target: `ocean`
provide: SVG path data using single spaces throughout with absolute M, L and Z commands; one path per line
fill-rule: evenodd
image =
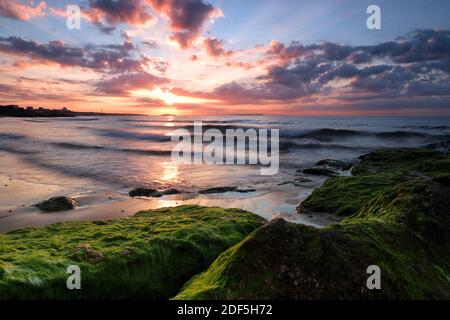
M 312 181 L 294 185 L 290 181 L 302 175 L 301 170 L 323 159 L 335 159 L 354 162 L 361 155 L 380 148 L 425 146 L 433 142 L 450 139 L 450 117 L 332 117 L 248 116 L 239 115 L 218 117 L 132 116 L 77 117 L 73 118 L 0 118 L 0 176 L 3 190 L 0 194 L 0 231 L 6 231 L 22 227 L 70 220 L 115 218 L 132 215 L 134 210 L 191 203 L 242 208 L 256 213 L 268 219 L 283 217 L 291 221 L 319 226 L 321 221 L 312 221 L 298 215 L 295 210 L 296 206 L 324 181 L 324 177 L 306 177 Z M 241 165 L 178 164 L 171 160 L 171 133 L 178 128 L 191 129 L 194 121 L 202 121 L 204 128 L 280 129 L 280 168 L 278 174 L 271 176 L 261 176 L 259 166 Z M 72 213 L 43 214 L 31 205 L 57 195 L 71 196 L 80 199 L 80 207 Z M 127 193 L 135 187 L 174 188 L 182 190 L 184 194 L 155 199 L 130 199 Z M 255 192 L 241 194 L 235 192 L 211 195 L 199 195 L 198 191 L 204 188 L 231 186 L 255 189 Z

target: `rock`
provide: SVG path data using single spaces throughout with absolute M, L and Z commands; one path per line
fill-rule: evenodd
M 242 189 L 238 188 L 234 191 L 240 193 L 247 193 L 256 192 L 256 189 L 252 188 Z
M 293 180 L 287 181 L 277 184 L 281 186 L 283 185 L 292 184 L 297 187 L 300 187 L 304 185 L 305 184 L 313 182 L 313 180 L 303 177 L 297 177 Z
M 154 197 L 156 198 L 161 197 L 167 195 L 172 195 L 179 194 L 182 192 L 174 188 L 171 188 L 162 190 L 158 190 L 150 188 L 137 188 L 129 192 L 130 197 Z
M 305 174 L 323 176 L 338 176 L 339 174 L 335 171 L 329 168 L 322 166 L 317 166 L 315 167 L 307 168 L 303 170 L 304 175 Z
M 352 169 L 352 164 L 343 161 L 331 159 L 325 159 L 317 162 L 314 167 L 304 169 L 303 172 L 305 174 L 323 176 L 327 176 L 331 177 L 340 175 L 338 171 L 344 171 Z M 298 169 L 297 172 L 301 172 Z
M 342 222 L 320 229 L 276 219 L 258 229 L 238 244 L 225 252 L 205 271 L 190 280 L 173 299 L 178 300 L 302 300 L 306 299 L 319 300 L 369 300 L 448 299 L 450 295 L 450 284 L 447 273 L 441 270 L 450 270 L 450 216 L 447 211 L 450 206 L 450 189 L 431 180 L 417 180 L 413 179 L 367 201 L 359 213 Z M 366 285 L 369 275 L 365 272 L 370 264 L 380 265 L 382 272 L 382 290 L 370 290 Z M 360 196 L 356 192 L 353 197 Z
M 323 166 L 339 170 L 344 170 L 342 171 L 349 170 L 350 170 L 352 166 L 352 164 L 350 163 L 338 160 L 330 159 L 324 159 L 326 160 L 321 160 L 316 163 L 316 166 Z
M 450 140 L 446 140 L 448 141 L 443 141 L 430 144 L 426 147 L 429 149 L 435 150 L 441 152 L 449 152 L 450 150 Z
M 199 191 L 199 194 L 205 194 L 203 195 L 214 194 L 231 192 L 246 193 L 255 192 L 256 190 L 251 188 L 247 189 L 241 189 L 238 187 L 214 187 L 216 188 L 211 188 Z
M 171 299 L 187 281 L 205 269 L 223 252 L 243 239 L 267 221 L 259 216 L 240 209 L 224 209 L 216 207 L 200 207 L 193 204 L 180 207 L 163 208 L 155 210 L 142 211 L 126 219 L 120 218 L 104 221 L 75 221 L 17 230 L 13 232 L 0 235 L 0 300 L 19 300 L 30 299 L 51 300 L 57 298 L 66 300 L 90 299 L 94 300 L 147 299 L 162 301 Z M 81 290 L 67 290 L 66 281 L 70 274 L 66 274 L 66 268 L 71 265 L 78 265 L 81 270 Z M 29 281 L 33 276 L 44 280 L 44 286 L 37 287 Z
M 76 200 L 72 198 L 66 197 L 55 197 L 48 200 L 39 203 L 35 205 L 36 207 L 45 212 L 56 212 L 72 210 L 76 208 L 77 204 Z
M 72 254 L 73 258 L 82 258 L 80 259 L 86 261 L 91 264 L 96 264 L 102 261 L 104 258 L 103 254 L 99 251 L 93 249 L 90 244 L 86 243 L 80 243 L 74 250 Z
M 199 194 L 206 194 L 204 195 L 210 194 L 214 194 L 230 192 L 235 192 L 237 189 L 237 187 L 214 187 L 216 188 L 211 188 L 199 191 Z
M 434 180 L 439 183 L 445 186 L 450 187 L 450 176 L 448 175 L 446 176 L 444 176 L 436 177 Z
M 155 189 L 147 188 L 137 188 L 129 192 L 129 196 L 134 197 L 154 197 L 156 198 L 161 197 L 164 195 L 162 193 Z
M 161 191 L 160 192 L 164 195 L 174 195 L 179 194 L 182 192 L 174 188 L 168 188 L 170 189 L 165 189 Z

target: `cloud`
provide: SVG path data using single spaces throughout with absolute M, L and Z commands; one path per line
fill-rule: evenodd
M 4 38 L 0 37 L 0 52 L 1 52 L 30 59 L 36 63 L 54 63 L 64 67 L 78 67 L 92 69 L 97 71 L 108 72 L 106 71 L 117 73 L 142 71 L 145 67 L 145 58 L 137 59 L 132 57 L 131 52 L 135 49 L 131 43 L 126 41 L 122 44 L 101 46 L 91 45 L 87 45 L 83 47 L 77 47 L 66 45 L 63 41 L 57 40 L 46 43 L 40 43 L 36 41 L 27 40 L 20 37 L 12 37 Z
M 135 73 L 122 74 L 116 77 L 111 78 L 102 80 L 97 82 L 95 86 L 98 91 L 108 94 L 120 96 L 123 95 L 128 95 L 130 91 L 142 89 L 147 89 L 151 90 L 156 85 L 160 85 L 168 82 L 169 80 L 165 78 L 158 77 L 146 72 L 137 72 Z
M 147 26 L 156 23 L 157 19 L 155 16 L 150 13 L 150 7 L 146 4 L 144 0 L 88 0 L 86 5 L 81 7 L 81 14 L 84 19 L 95 25 L 98 29 L 104 33 L 109 34 L 116 30 L 116 26 L 122 23 L 137 26 Z M 50 11 L 54 16 L 66 17 L 69 15 L 64 8 L 51 7 Z
M 89 0 L 89 9 L 86 14 L 90 21 L 99 27 L 103 31 L 108 33 L 113 30 L 117 24 L 126 23 L 133 25 L 145 25 L 155 21 L 155 17 L 148 12 L 148 8 L 142 0 Z
M 193 46 L 193 43 L 201 33 L 205 23 L 209 20 L 223 16 L 222 11 L 212 5 L 201 0 L 146 0 L 146 2 L 150 4 L 155 11 L 168 19 L 170 28 L 173 32 L 171 39 L 179 44 L 183 48 L 188 48 Z
M 219 9 L 208 3 L 202 0 L 88 0 L 88 6 L 82 10 L 83 17 L 95 25 L 104 33 L 110 33 L 115 30 L 116 26 L 121 23 L 133 25 L 146 25 L 157 22 L 157 18 L 151 13 L 151 8 L 156 13 L 166 18 L 169 23 L 169 27 L 172 32 L 170 39 L 178 44 L 182 48 L 190 48 L 202 33 L 204 26 L 207 22 L 219 17 L 223 17 L 223 12 Z M 59 16 L 68 16 L 64 9 L 50 8 L 52 13 Z
M 219 39 L 213 38 L 206 38 L 204 41 L 204 45 L 207 52 L 209 56 L 216 57 L 224 56 L 228 57 L 232 55 L 233 53 L 234 52 L 225 49 L 223 45 L 223 41 Z
M 359 49 L 375 57 L 388 57 L 396 63 L 409 63 L 439 60 L 447 58 L 448 59 L 450 55 L 450 30 L 419 30 L 409 34 L 405 37 L 399 38 L 394 41 L 383 42 L 377 45 L 360 47 Z
M 42 1 L 34 7 L 32 2 L 28 5 L 23 4 L 15 0 L 0 0 L 0 16 L 14 19 L 26 21 L 36 17 L 45 16 L 47 15 L 45 11 L 47 7 L 46 2 Z
M 404 37 L 370 46 L 353 46 L 328 42 L 305 45 L 298 42 L 292 42 L 287 45 L 277 41 L 271 41 L 265 51 L 265 72 L 251 80 L 246 79 L 244 83 L 234 81 L 220 85 L 203 96 L 233 103 L 262 103 L 270 101 L 281 101 L 288 102 L 298 99 L 345 99 L 349 101 L 365 100 L 383 97 L 387 99 L 429 97 L 436 97 L 450 102 L 450 30 L 418 30 Z M 212 54 L 219 55 L 223 54 L 222 47 L 211 46 Z M 190 94 L 201 95 L 197 92 Z
M 156 40 L 150 39 L 146 39 L 141 42 L 144 46 L 145 46 L 151 49 L 159 48 L 158 47 L 158 42 Z

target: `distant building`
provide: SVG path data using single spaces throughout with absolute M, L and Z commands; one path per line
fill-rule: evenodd
M 28 111 L 33 111 L 33 107 L 31 106 L 27 106 L 26 109 Z
M 5 106 L 0 106 L 1 107 L 13 110 L 14 109 L 19 109 L 19 106 L 17 105 L 3 105 Z

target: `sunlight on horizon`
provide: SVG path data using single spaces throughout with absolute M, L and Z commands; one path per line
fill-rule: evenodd
M 136 97 L 143 98 L 152 98 L 157 99 L 163 101 L 169 105 L 182 104 L 195 104 L 219 102 L 218 100 L 208 99 L 201 98 L 176 95 L 172 93 L 167 90 L 164 90 L 158 87 L 152 90 L 146 89 L 142 89 L 131 91 L 131 94 Z

